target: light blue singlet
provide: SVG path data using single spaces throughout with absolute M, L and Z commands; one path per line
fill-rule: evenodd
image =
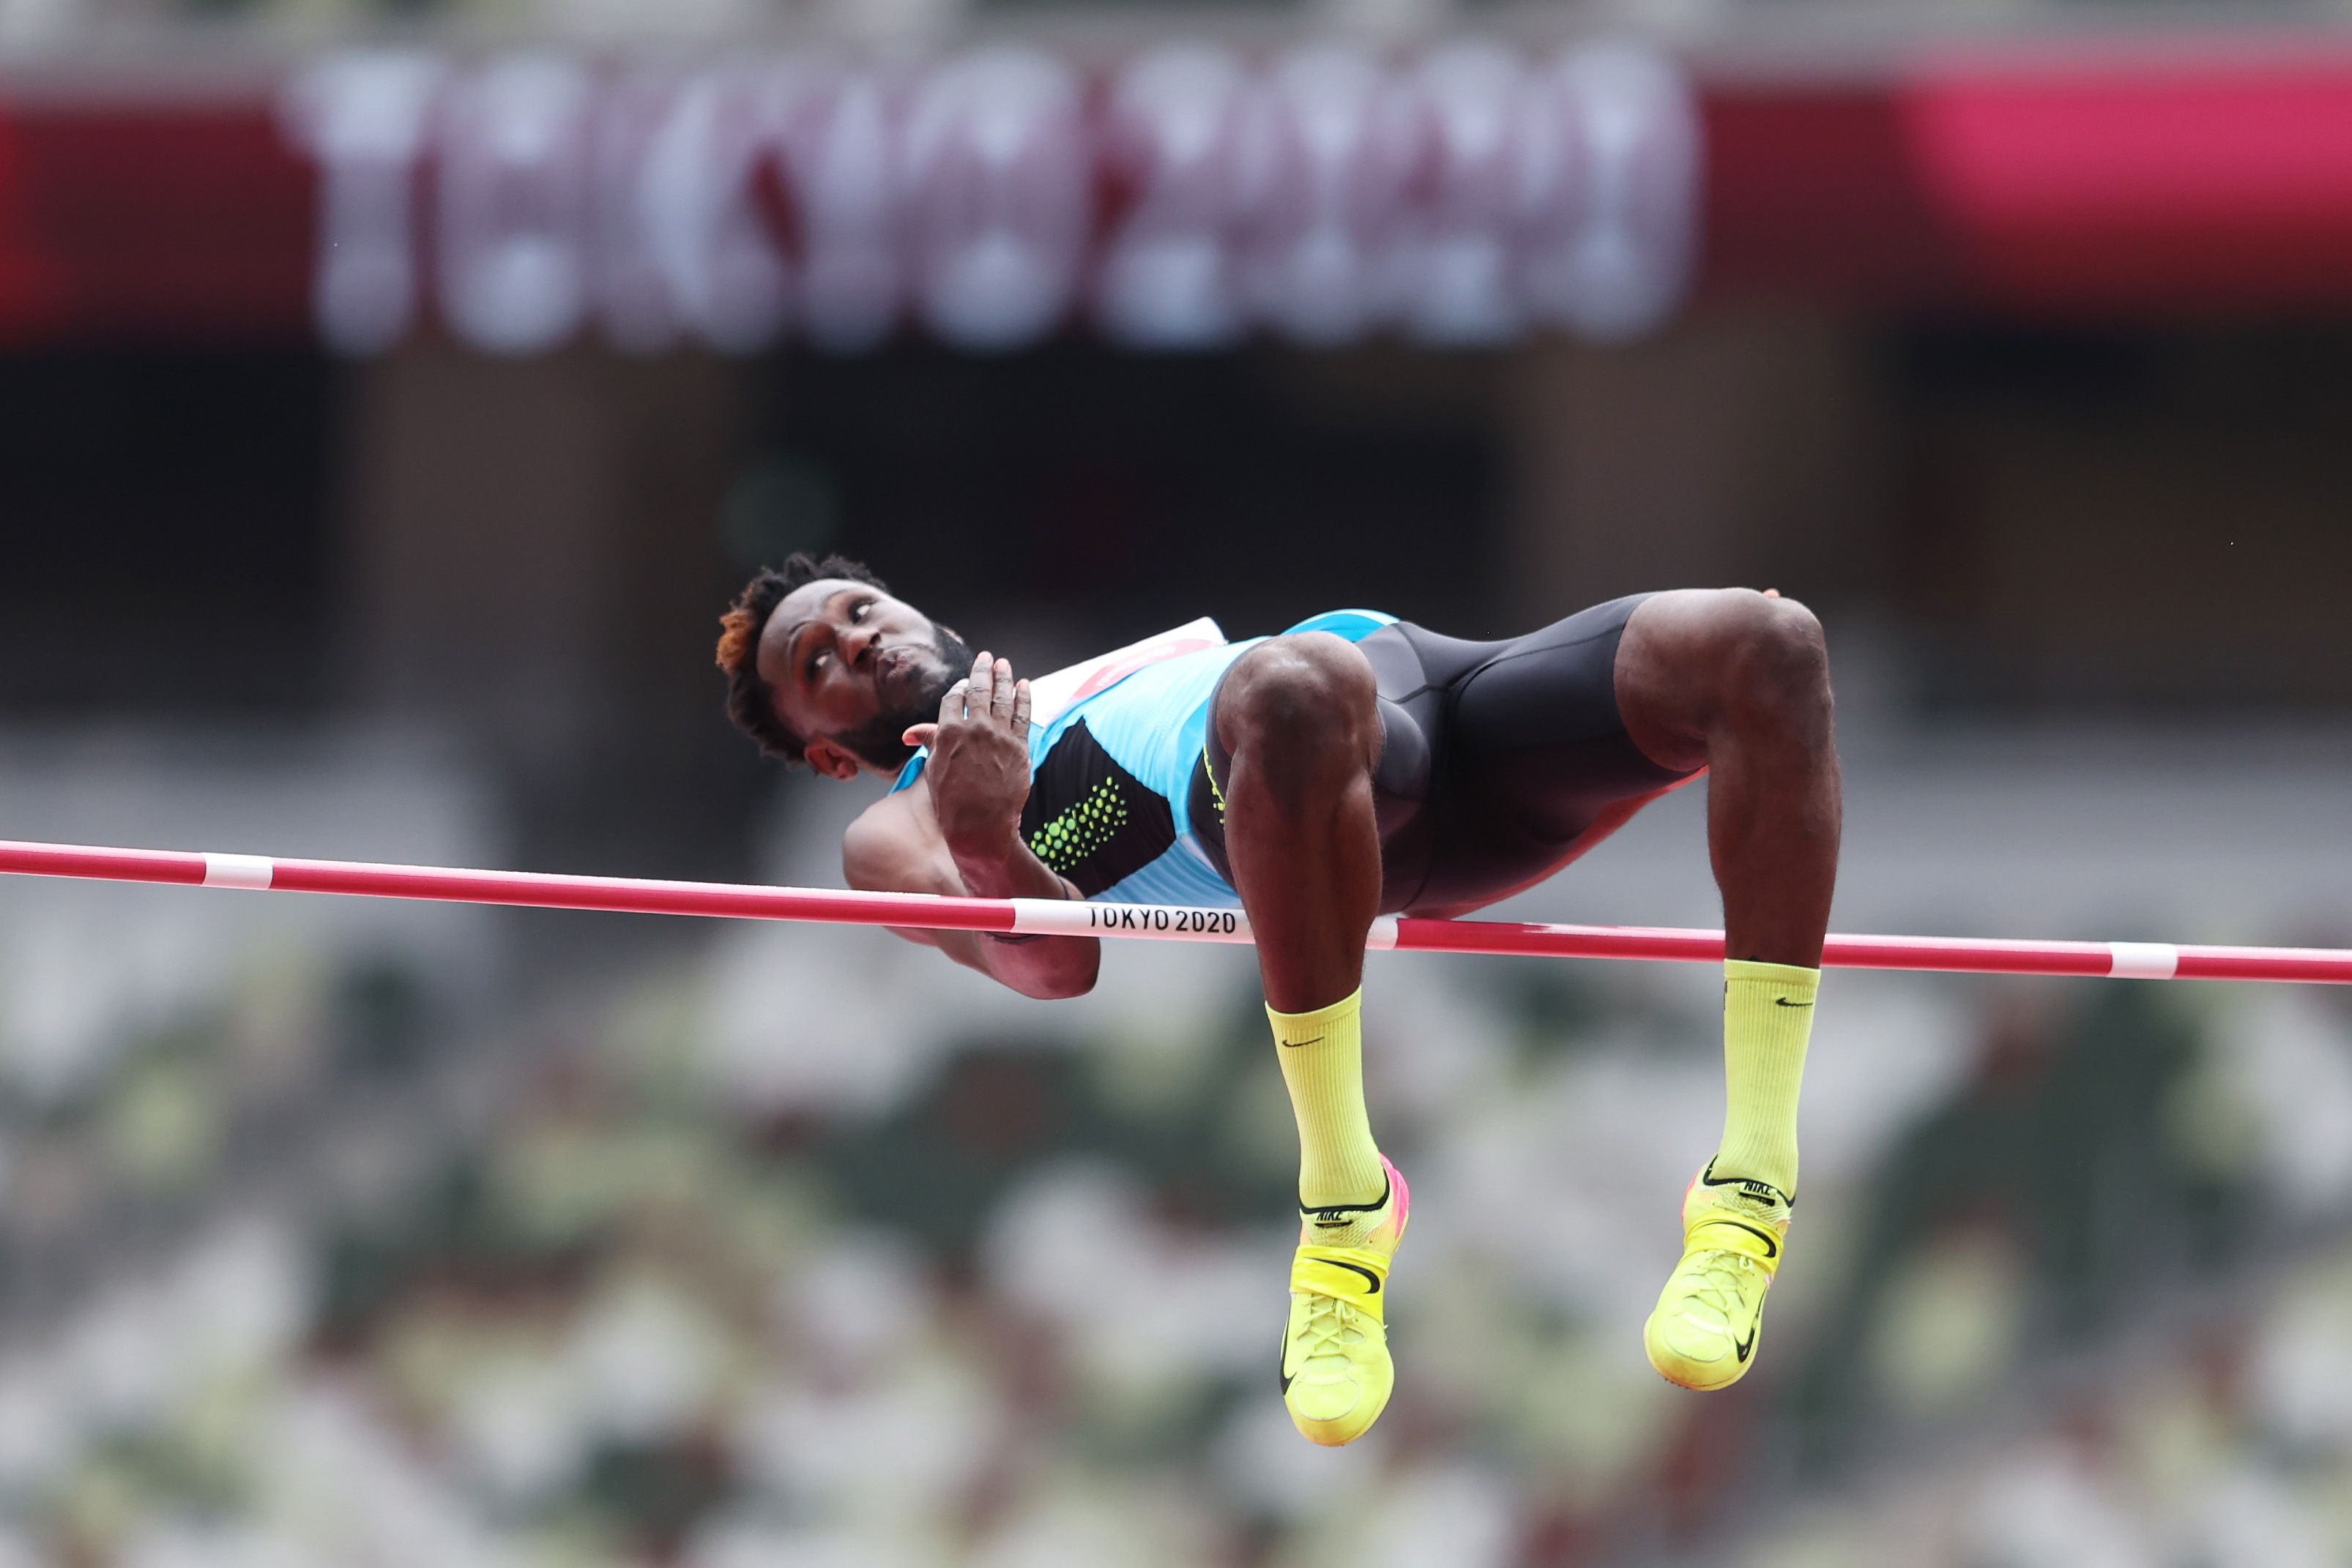
M 1266 639 L 1255 638 L 1169 656 L 1142 665 L 1032 730 L 1030 740 L 1031 791 L 1021 829 L 1032 850 L 1091 901 L 1238 907 L 1239 896 L 1213 867 L 1192 829 L 1191 804 L 1195 774 L 1202 764 L 1212 698 L 1223 674 L 1240 655 Z M 1345 610 L 1323 613 L 1291 627 L 1284 635 L 1323 631 L 1357 643 L 1394 620 L 1377 612 Z M 921 776 L 929 752 L 919 750 L 899 773 L 892 790 L 908 789 Z

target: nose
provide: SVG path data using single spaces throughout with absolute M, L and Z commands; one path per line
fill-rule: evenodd
M 868 626 L 853 632 L 848 641 L 851 663 L 861 665 L 870 663 L 879 645 L 881 639 L 880 629 Z

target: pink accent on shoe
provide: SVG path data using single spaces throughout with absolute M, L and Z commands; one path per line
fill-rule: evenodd
M 1411 1200 L 1410 1187 L 1402 1174 L 1383 1154 L 1380 1158 L 1395 1194 L 1394 1211 L 1400 1237 L 1409 1218 Z

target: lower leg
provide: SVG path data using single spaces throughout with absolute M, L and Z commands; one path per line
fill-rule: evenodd
M 1711 860 L 1723 898 L 1727 945 L 1726 1022 L 1727 1110 L 1717 1175 L 1759 1180 L 1790 1195 L 1797 1183 L 1796 1109 L 1839 849 L 1842 807 L 1826 656 L 1817 622 L 1799 606 L 1748 594 L 1663 595 L 1637 612 L 1621 650 L 1621 691 L 1637 742 L 1709 768 L 1708 836 Z
M 1757 689 L 1729 706 L 1707 737 L 1709 857 L 1723 897 L 1727 959 L 1819 969 L 1833 889 L 1842 828 L 1841 781 L 1832 730 L 1832 710 L 1825 663 L 1811 664 L 1800 652 L 1795 668 L 1759 675 Z
M 1379 908 L 1381 864 L 1371 779 L 1380 741 L 1370 671 L 1354 673 L 1332 654 L 1313 664 L 1276 643 L 1256 652 L 1229 676 L 1215 715 L 1220 740 L 1232 758 L 1223 780 L 1225 845 L 1234 882 L 1253 926 L 1268 1003 L 1286 1012 L 1306 1011 L 1339 1001 L 1360 987 L 1367 934 Z
M 1727 1123 L 1716 1162 L 1717 1176 L 1759 1180 L 1793 1196 L 1798 1177 L 1797 1105 L 1813 1013 L 1842 828 L 1842 798 L 1825 656 L 1810 620 L 1748 655 L 1744 696 L 1728 704 L 1710 737 L 1709 852 L 1723 897 L 1727 936 Z
M 1366 936 L 1379 908 L 1381 866 L 1371 779 L 1380 743 L 1373 680 L 1360 653 L 1338 639 L 1304 637 L 1265 643 L 1235 664 L 1220 695 L 1213 721 L 1230 762 L 1222 779 L 1226 854 L 1255 938 L 1270 1016 L 1301 1136 L 1300 1202 L 1304 1208 L 1377 1203 L 1386 1184 L 1363 1105 L 1358 1006 Z

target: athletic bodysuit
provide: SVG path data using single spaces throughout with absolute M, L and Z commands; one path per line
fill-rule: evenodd
M 1373 781 L 1383 856 L 1383 912 L 1452 912 L 1492 902 L 1558 868 L 1611 808 L 1641 801 L 1692 777 L 1650 761 L 1626 736 L 1614 696 L 1613 661 L 1625 622 L 1643 595 L 1591 608 L 1525 638 L 1486 643 L 1451 639 L 1370 611 L 1337 611 L 1297 623 L 1284 634 L 1326 631 L 1357 643 L 1375 671 L 1384 742 Z M 1231 759 L 1216 743 L 1210 717 L 1224 674 L 1260 638 L 1228 643 L 1195 639 L 1173 653 L 1141 653 L 1133 669 L 1116 664 L 1030 735 L 1032 786 L 1020 827 L 1025 843 L 1087 898 L 1114 902 L 1237 906 L 1224 847 L 1223 787 Z M 922 772 L 928 753 L 918 752 L 893 788 L 908 788 Z

